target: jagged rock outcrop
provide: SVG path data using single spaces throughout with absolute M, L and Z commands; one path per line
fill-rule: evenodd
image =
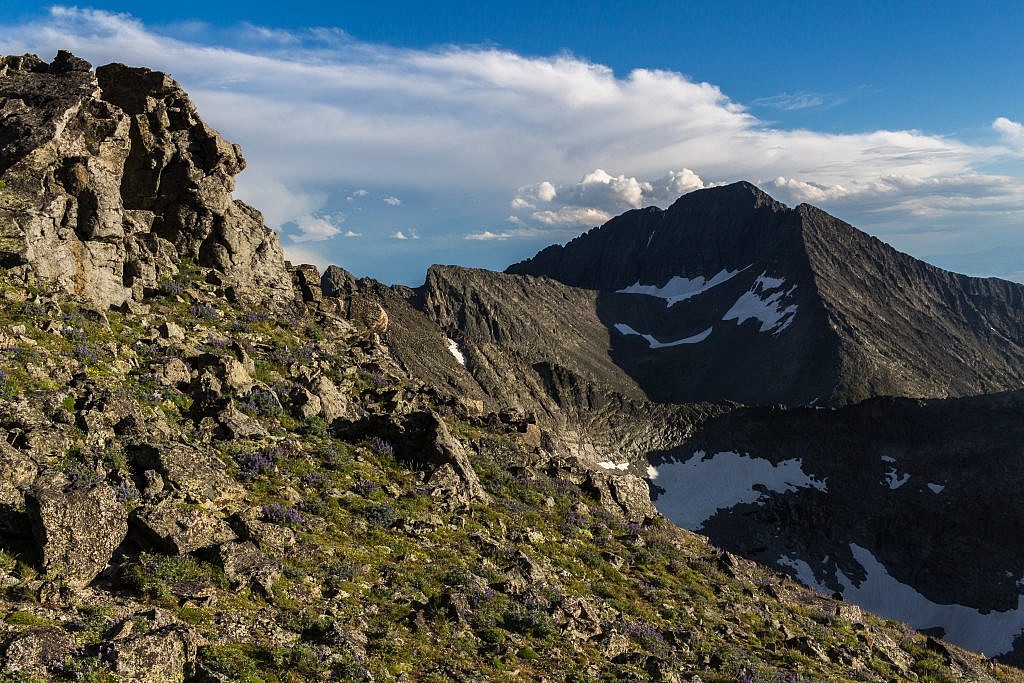
M 0 263 L 10 270 L 58 282 L 68 291 L 105 307 L 143 298 L 144 291 L 173 276 L 184 259 L 215 269 L 223 275 L 223 285 L 231 295 L 254 301 L 288 301 L 293 295 L 277 236 L 265 226 L 258 211 L 231 197 L 235 176 L 246 166 L 239 148 L 226 142 L 200 119 L 190 99 L 168 74 L 112 63 L 93 72 L 87 62 L 62 51 L 50 65 L 33 56 L 0 58 L 0 177 Z

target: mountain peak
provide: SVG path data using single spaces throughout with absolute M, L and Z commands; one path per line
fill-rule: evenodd
M 684 194 L 669 207 L 669 211 L 677 205 L 698 202 L 706 204 L 712 202 L 722 203 L 737 206 L 749 206 L 754 209 L 766 207 L 773 211 L 785 211 L 790 208 L 777 200 L 753 183 L 744 180 L 722 185 L 716 185 L 707 187 Z
M 729 400 L 753 403 L 849 402 L 876 395 L 957 396 L 1017 388 L 1024 379 L 1024 327 L 1013 310 L 1024 300 L 1024 285 L 952 274 L 900 252 L 808 203 L 790 209 L 747 181 L 689 192 L 664 211 L 628 211 L 562 246 L 552 246 L 507 270 L 511 273 L 550 277 L 571 286 L 599 291 L 600 314 L 622 338 L 612 338 L 619 364 L 657 401 Z M 986 358 L 985 367 L 970 359 Z

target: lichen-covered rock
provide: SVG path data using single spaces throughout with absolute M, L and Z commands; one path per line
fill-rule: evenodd
M 371 334 L 383 334 L 389 327 L 389 317 L 386 311 L 377 301 L 367 296 L 357 294 L 349 298 L 347 316 L 359 328 Z
M 127 534 L 127 509 L 118 501 L 112 488 L 102 483 L 89 488 L 67 489 L 58 478 L 53 478 L 29 490 L 25 502 L 41 557 L 41 569 L 52 579 L 61 581 L 72 587 L 83 587 L 92 581 L 104 568 Z
M 133 511 L 132 519 L 144 536 L 164 552 L 181 555 L 234 540 L 235 534 L 223 519 L 186 505 L 173 499 L 167 499 L 155 505 L 142 506 Z
M 175 442 L 160 446 L 146 445 L 137 447 L 134 452 L 135 461 L 145 469 L 152 469 L 161 475 L 169 487 L 188 502 L 205 503 L 218 507 L 240 500 L 244 497 L 244 489 L 225 473 L 223 465 L 208 451 L 185 444 Z
M 296 534 L 292 529 L 267 522 L 262 520 L 262 509 L 258 507 L 251 507 L 236 513 L 231 519 L 239 530 L 241 536 L 245 539 L 253 542 L 262 549 L 284 550 L 296 544 Z
M 633 522 L 642 522 L 657 517 L 658 513 L 650 498 L 650 490 L 648 484 L 637 476 L 630 474 L 619 474 L 610 478 L 609 485 L 614 496 L 626 519 Z
M 230 405 L 217 415 L 217 422 L 219 426 L 219 436 L 225 440 L 248 439 L 257 439 L 267 436 L 267 431 L 258 420 L 240 411 L 234 405 Z
M 326 422 L 330 423 L 337 419 L 345 417 L 354 417 L 356 413 L 350 397 L 344 393 L 327 377 L 318 376 L 310 384 L 310 391 L 319 399 L 323 417 Z
M 219 553 L 222 566 L 225 574 L 234 585 L 241 585 L 251 583 L 261 589 L 265 595 L 272 595 L 273 584 L 281 574 L 281 569 L 279 565 L 265 556 L 254 543 L 245 541 L 228 543 L 220 546 Z
M 191 674 L 198 646 L 198 638 L 193 630 L 181 624 L 168 624 L 112 643 L 113 669 L 119 680 L 128 683 L 172 683 L 184 681 Z
M 156 374 L 159 382 L 165 386 L 178 386 L 188 384 L 191 380 L 190 368 L 185 362 L 178 358 L 172 358 L 167 361 L 158 367 Z
M 62 629 L 55 627 L 46 627 L 32 630 L 18 635 L 8 643 L 4 657 L 3 672 L 43 677 L 48 677 L 52 668 L 61 666 L 76 645 L 74 637 Z
M 21 504 L 24 498 L 24 493 L 34 480 L 38 470 L 38 465 L 30 456 L 10 446 L 4 437 L 4 433 L 0 431 L 0 505 L 16 506 Z

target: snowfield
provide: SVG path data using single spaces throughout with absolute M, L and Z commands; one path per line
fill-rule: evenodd
M 743 268 L 731 271 L 724 269 L 707 280 L 703 275 L 692 278 L 677 276 L 672 277 L 666 284 L 660 286 L 654 285 L 642 285 L 639 281 L 616 292 L 623 294 L 641 294 L 664 299 L 667 307 L 691 298 L 729 280 L 736 275 L 750 267 L 749 265 Z
M 778 334 L 787 328 L 794 321 L 798 308 L 796 304 L 785 306 L 782 300 L 796 290 L 796 284 L 784 292 L 785 280 L 762 273 L 755 281 L 749 290 L 742 295 L 722 318 L 723 321 L 736 320 L 737 324 L 741 324 L 747 320 L 753 318 L 761 322 L 760 331 Z
M 677 340 L 665 342 L 659 341 L 652 335 L 639 332 L 634 329 L 630 326 L 622 323 L 618 323 L 613 326 L 619 333 L 625 336 L 633 335 L 642 337 L 651 349 L 667 348 L 687 344 L 695 344 L 703 341 L 709 337 L 712 332 L 713 328 L 710 327 L 698 334 L 685 338 Z
M 708 458 L 704 451 L 697 451 L 688 460 L 661 464 L 648 470 L 648 476 L 667 492 L 658 496 L 654 502 L 661 513 L 680 526 L 696 531 L 720 510 L 731 508 L 738 504 L 756 502 L 764 492 L 753 487 L 758 486 L 771 491 L 784 492 L 809 487 L 827 491 L 826 483 L 815 479 L 803 472 L 800 459 L 791 459 L 774 464 L 769 460 L 742 455 L 734 452 L 719 452 Z
M 466 359 L 457 342 L 451 338 L 447 338 L 448 351 L 452 354 L 461 365 L 466 366 Z
M 869 550 L 851 543 L 849 547 L 855 559 L 867 571 L 866 579 L 856 584 L 840 570 L 835 577 L 843 588 L 843 599 L 887 618 L 897 619 L 919 629 L 941 627 L 945 632 L 944 639 L 963 647 L 992 657 L 1011 651 L 1015 639 L 1024 629 L 1024 594 L 1019 598 L 1017 608 L 1003 612 L 993 611 L 985 613 L 973 608 L 957 604 L 941 604 L 933 602 L 911 587 L 896 580 Z M 818 582 L 811 567 L 803 560 L 782 556 L 777 564 L 791 568 L 800 581 L 827 594 L 833 592 L 824 583 Z

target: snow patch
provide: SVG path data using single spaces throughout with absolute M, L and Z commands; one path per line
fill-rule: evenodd
M 708 458 L 704 451 L 696 451 L 689 460 L 666 463 L 648 469 L 648 478 L 658 480 L 658 486 L 666 490 L 653 502 L 664 515 L 680 526 L 696 531 L 720 510 L 731 508 L 738 504 L 757 502 L 764 493 L 754 486 L 781 493 L 809 487 L 827 491 L 826 483 L 815 479 L 803 472 L 801 460 L 795 458 L 774 464 L 770 460 L 729 452 L 719 452 Z
M 659 475 L 658 469 L 650 465 L 648 465 L 646 469 L 646 474 L 648 479 L 653 480 L 657 479 Z
M 895 490 L 906 484 L 910 477 L 910 473 L 904 473 L 901 477 L 897 472 L 896 468 L 889 468 L 886 474 L 886 482 L 891 490 Z
M 696 335 L 681 339 L 667 342 L 661 342 L 652 335 L 641 333 L 635 330 L 630 326 L 622 323 L 618 323 L 613 326 L 621 335 L 634 335 L 642 337 L 648 344 L 649 348 L 655 349 L 672 347 L 687 344 L 695 344 L 703 341 L 708 338 L 714 329 L 710 327 L 704 331 Z
M 618 470 L 625 471 L 629 466 L 629 462 L 621 463 L 616 463 L 612 461 L 602 461 L 597 463 L 601 468 L 609 470 Z
M 670 307 L 677 303 L 691 298 L 727 281 L 751 266 L 732 271 L 724 269 L 708 279 L 703 276 L 698 276 L 692 279 L 680 276 L 673 276 L 665 285 L 642 285 L 639 280 L 635 283 L 617 291 L 617 293 L 632 294 L 641 294 L 664 299 L 666 303 L 666 307 Z M 652 234 L 650 239 L 654 239 Z
M 768 276 L 765 271 L 755 281 L 749 290 L 743 294 L 739 298 L 723 317 L 722 321 L 736 320 L 738 325 L 753 317 L 761 321 L 760 332 L 771 332 L 776 335 L 786 329 L 794 321 L 798 308 L 797 304 L 784 305 L 782 299 L 791 295 L 796 288 L 796 284 L 784 291 L 785 279 Z
M 908 585 L 902 583 L 890 575 L 885 567 L 869 550 L 852 543 L 849 547 L 855 559 L 866 570 L 866 578 L 857 585 L 840 570 L 835 577 L 842 587 L 844 599 L 887 618 L 898 619 L 917 629 L 940 627 L 945 631 L 944 639 L 962 647 L 993 657 L 1011 651 L 1015 640 L 1024 628 L 1024 595 L 1020 595 L 1016 609 L 983 613 L 979 610 L 958 604 L 942 604 L 933 602 Z M 817 581 L 811 568 L 805 561 L 783 555 L 776 563 L 793 569 L 799 581 L 828 595 L 833 591 Z
M 450 338 L 446 338 L 449 352 L 452 354 L 461 365 L 466 366 L 466 359 L 457 342 Z
M 934 483 L 928 483 L 927 486 L 934 494 L 939 494 L 945 489 L 945 485 Z
M 880 459 L 884 462 L 891 463 L 896 463 L 896 459 L 895 458 L 890 456 L 882 455 Z

